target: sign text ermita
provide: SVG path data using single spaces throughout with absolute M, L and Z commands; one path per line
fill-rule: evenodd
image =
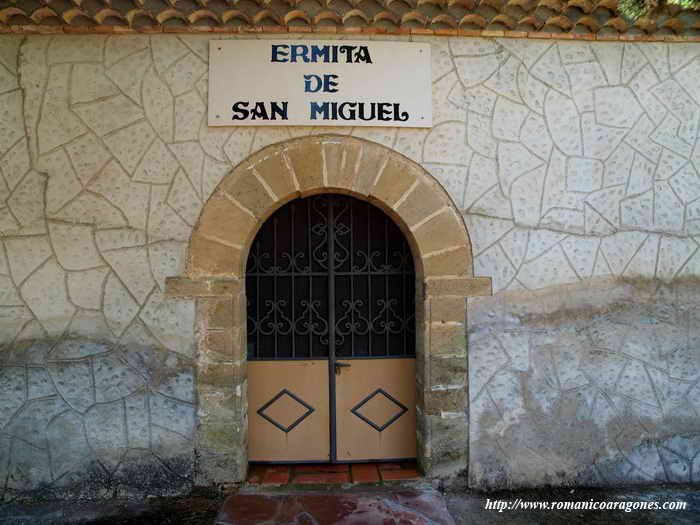
M 253 125 L 327 125 L 431 127 L 430 46 L 422 44 L 389 42 L 308 42 L 298 43 L 267 41 L 211 41 L 210 51 L 209 126 Z
M 372 59 L 367 45 L 353 46 L 347 45 L 271 44 L 271 63 L 321 63 L 372 64 Z M 322 120 L 343 121 L 360 119 L 364 121 L 380 120 L 386 122 L 396 121 L 405 122 L 410 117 L 406 111 L 400 111 L 400 103 L 378 102 L 324 102 L 310 101 L 309 106 L 309 119 L 314 120 Z M 233 120 L 288 120 L 288 101 L 237 101 L 233 106 Z M 340 78 L 338 74 L 303 74 L 304 93 L 339 93 Z

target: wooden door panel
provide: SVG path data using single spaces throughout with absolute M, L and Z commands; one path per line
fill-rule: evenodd
M 328 461 L 330 457 L 328 372 L 328 360 L 301 360 L 297 361 L 248 361 L 248 389 L 249 461 L 270 461 L 275 462 L 298 461 Z
M 415 358 L 394 359 L 355 359 L 344 361 L 351 365 L 336 375 L 336 396 L 337 460 L 342 461 L 375 460 L 380 459 L 407 459 L 416 457 Z

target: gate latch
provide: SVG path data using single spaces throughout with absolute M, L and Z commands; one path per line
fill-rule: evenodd
M 340 375 L 341 371 L 341 368 L 346 367 L 351 367 L 351 365 L 350 363 L 338 362 L 336 360 L 335 365 L 335 371 L 336 375 Z

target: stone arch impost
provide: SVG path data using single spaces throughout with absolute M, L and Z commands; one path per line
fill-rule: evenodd
M 492 294 L 490 278 L 473 276 L 472 245 L 461 214 L 443 187 L 420 165 L 384 146 L 359 138 L 329 134 L 298 138 L 263 148 L 246 159 L 221 181 L 205 205 L 191 236 L 185 275 L 168 279 L 165 290 L 170 297 L 197 299 L 198 349 L 197 367 L 198 416 L 197 439 L 197 483 L 201 485 L 242 481 L 247 469 L 247 445 L 245 268 L 248 250 L 261 224 L 278 208 L 294 198 L 319 193 L 344 193 L 373 202 L 393 218 L 409 241 L 416 263 L 417 293 L 416 308 L 418 448 L 419 461 L 428 476 L 450 475 L 466 467 L 467 425 L 466 297 Z

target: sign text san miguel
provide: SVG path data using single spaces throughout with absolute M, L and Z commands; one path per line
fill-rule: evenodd
M 426 44 L 390 42 L 216 40 L 210 42 L 209 99 L 208 121 L 210 126 L 264 126 L 297 125 L 320 126 L 381 126 L 428 127 L 432 125 L 430 54 L 430 46 Z

